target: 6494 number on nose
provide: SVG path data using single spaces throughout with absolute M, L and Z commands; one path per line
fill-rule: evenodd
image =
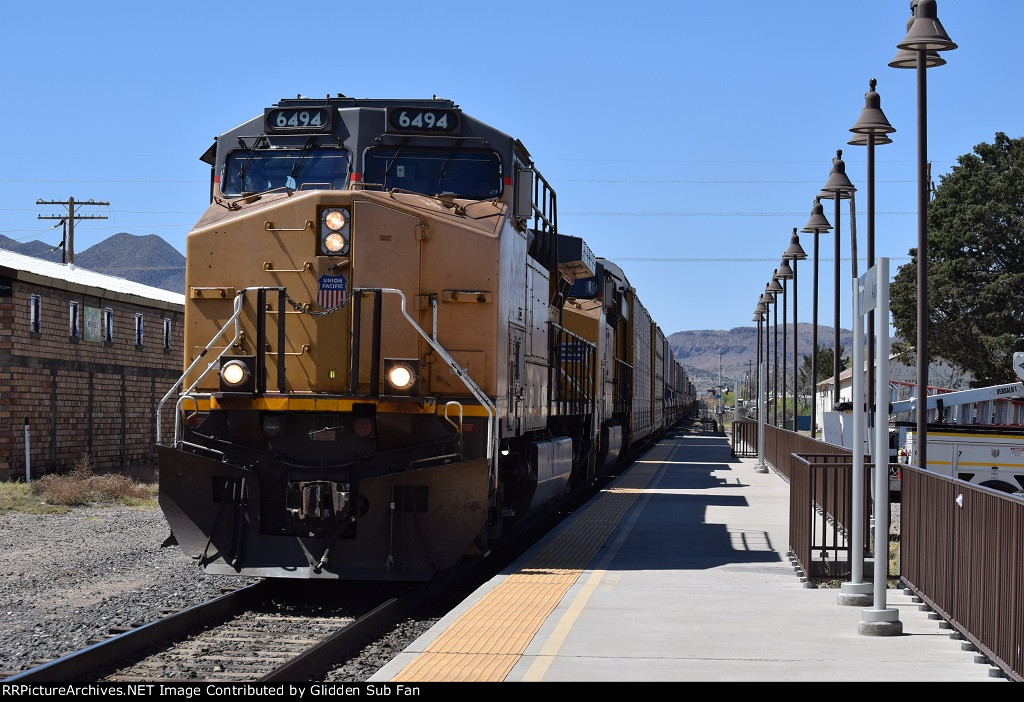
M 457 132 L 459 125 L 458 112 L 447 109 L 423 110 L 422 109 L 395 107 L 388 110 L 388 123 L 389 131 L 414 132 L 443 132 L 448 133 Z
M 273 109 L 268 111 L 265 118 L 268 131 L 322 131 L 330 128 L 330 112 L 323 108 L 294 108 L 292 109 Z

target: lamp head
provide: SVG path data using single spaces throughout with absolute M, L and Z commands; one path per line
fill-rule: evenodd
M 941 51 L 957 49 L 957 45 L 949 37 L 937 17 L 937 4 L 935 0 L 918 0 L 914 14 L 913 20 L 908 29 L 906 37 L 897 45 L 899 49 L 915 52 L 922 51 Z
M 809 233 L 822 233 L 830 231 L 832 227 L 823 213 L 823 207 L 821 204 L 821 196 L 815 198 L 810 217 L 802 231 Z
M 787 260 L 803 260 L 807 258 L 807 254 L 806 253 L 800 244 L 797 229 L 793 228 L 790 245 L 783 254 L 783 258 Z
M 894 68 L 913 69 L 917 67 L 918 52 L 903 49 L 899 49 L 897 55 L 890 61 L 888 65 Z M 929 51 L 925 53 L 925 67 L 928 68 L 945 65 L 946 61 L 936 51 Z M 906 29 L 908 33 L 913 25 L 915 18 L 913 15 L 913 11 L 917 4 L 912 2 L 912 15 L 908 20 L 906 24 Z
M 836 156 L 833 160 L 833 167 L 828 180 L 823 187 L 823 193 L 831 193 L 838 194 L 841 198 L 844 193 L 849 197 L 856 189 L 846 174 L 845 169 L 845 163 L 842 159 L 842 150 L 837 150 Z M 824 195 L 820 196 L 825 200 Z
M 897 131 L 891 125 L 882 111 L 880 105 L 880 98 L 875 89 L 877 82 L 873 77 L 869 82 L 869 90 L 865 95 L 865 105 L 859 118 L 850 130 L 856 134 L 887 134 Z

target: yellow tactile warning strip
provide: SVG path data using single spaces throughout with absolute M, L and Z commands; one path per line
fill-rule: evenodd
M 401 671 L 392 678 L 392 682 L 501 682 L 519 660 L 546 619 L 577 580 L 619 523 L 623 516 L 654 478 L 662 464 L 649 455 L 647 461 L 639 462 L 612 487 L 590 502 L 568 527 L 549 542 L 519 570 L 506 578 L 457 620 Z

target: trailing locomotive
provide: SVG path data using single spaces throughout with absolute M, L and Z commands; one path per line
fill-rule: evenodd
M 688 414 L 695 402 L 693 385 L 618 265 L 594 255 L 583 239 L 557 233 L 556 197 L 521 142 L 471 117 L 450 101 L 356 99 L 341 97 L 285 99 L 218 137 L 201 159 L 211 166 L 211 204 L 187 237 L 184 375 L 159 404 L 157 426 L 173 413 L 173 436 L 158 435 L 161 506 L 179 546 L 209 572 L 270 577 L 425 580 L 469 555 L 482 553 L 516 523 L 544 511 L 575 487 L 595 480 L 642 443 Z

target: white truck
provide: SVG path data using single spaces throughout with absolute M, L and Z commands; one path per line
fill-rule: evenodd
M 1024 493 L 1024 403 L 1012 401 L 1024 398 L 1024 382 L 1006 384 L 927 396 L 925 411 L 932 412 L 927 430 L 927 469 L 965 481 L 1011 493 Z M 908 426 L 900 461 L 919 466 L 915 442 L 916 426 Z M 916 397 L 892 403 L 892 416 L 916 411 Z M 1024 353 L 1014 353 L 1013 363 L 1017 375 L 1024 379 Z M 905 426 L 908 422 L 896 422 Z

